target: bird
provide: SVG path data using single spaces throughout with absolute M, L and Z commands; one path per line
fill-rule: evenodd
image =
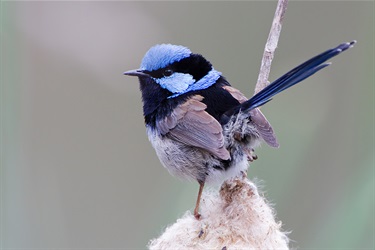
M 184 45 L 158 44 L 151 47 L 144 56 L 139 69 L 123 72 L 124 75 L 138 77 L 143 105 L 143 114 L 147 135 L 161 163 L 172 175 L 185 180 L 198 181 L 199 189 L 194 211 L 195 219 L 201 219 L 199 209 L 202 192 L 205 184 L 219 184 L 225 180 L 246 173 L 249 163 L 257 158 L 253 150 L 263 142 L 272 147 L 280 147 L 271 125 L 259 108 L 270 100 L 277 94 L 300 82 L 329 65 L 326 61 L 350 48 L 357 42 L 355 41 L 344 43 L 315 56 L 286 73 L 249 99 L 237 89 L 233 87 L 219 71 L 215 70 L 211 63 L 200 54 L 194 53 Z

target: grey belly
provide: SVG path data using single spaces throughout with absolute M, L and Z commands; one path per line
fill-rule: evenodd
M 224 163 L 207 151 L 196 147 L 189 146 L 164 136 L 163 137 L 157 134 L 154 130 L 147 128 L 147 133 L 150 141 L 155 150 L 157 155 L 164 167 L 168 170 L 170 174 L 184 180 L 199 180 L 209 184 L 219 184 L 224 180 L 237 175 L 242 171 L 247 169 L 248 165 L 246 156 L 235 156 L 228 164 L 225 171 Z

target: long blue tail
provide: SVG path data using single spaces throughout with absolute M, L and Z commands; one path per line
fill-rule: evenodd
M 293 69 L 276 80 L 262 90 L 247 101 L 243 103 L 239 106 L 225 113 L 223 118 L 228 117 L 240 111 L 245 112 L 249 111 L 262 105 L 272 100 L 272 97 L 281 92 L 294 85 L 298 83 L 322 69 L 331 64 L 329 63 L 323 63 L 331 58 L 352 47 L 357 41 L 353 41 L 349 43 L 344 43 L 332 49 L 330 49 L 312 58 Z

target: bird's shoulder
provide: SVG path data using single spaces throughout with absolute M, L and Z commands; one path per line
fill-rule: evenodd
M 155 126 L 155 122 L 171 115 L 174 110 L 180 108 L 193 97 L 198 95 L 202 97 L 200 101 L 201 103 L 205 104 L 205 111 L 219 122 L 222 114 L 228 110 L 240 104 L 239 100 L 229 91 L 233 89 L 224 77 L 221 76 L 216 83 L 209 87 L 205 89 L 192 91 L 176 97 L 172 98 L 166 98 L 159 103 L 157 107 L 153 109 L 153 111 L 145 115 L 145 123 L 153 127 Z
M 232 108 L 240 105 L 240 101 L 228 90 L 231 89 L 235 90 L 235 88 L 231 87 L 229 83 L 225 78 L 221 76 L 215 84 L 209 88 L 197 91 L 196 93 L 202 96 L 203 98 L 202 102 L 207 105 L 206 111 L 217 120 L 220 121 L 221 116 L 227 111 Z

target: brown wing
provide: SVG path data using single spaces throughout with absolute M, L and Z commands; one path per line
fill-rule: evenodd
M 276 136 L 271 125 L 261 111 L 257 108 L 256 108 L 250 111 L 250 113 L 251 119 L 254 125 L 255 125 L 261 136 L 268 145 L 272 147 L 279 147 Z
M 162 120 L 158 121 L 156 125 L 162 135 L 167 135 L 176 140 L 188 145 L 198 147 L 206 150 L 210 152 L 221 159 L 226 160 L 230 159 L 230 154 L 224 147 L 224 139 L 220 123 L 213 117 L 204 110 L 208 107 L 203 103 L 202 104 L 203 97 L 198 95 L 192 97 L 184 103 L 176 107 L 172 113 Z
M 251 119 L 255 127 L 256 127 L 259 132 L 261 136 L 268 145 L 272 147 L 279 147 L 276 136 L 273 130 L 271 125 L 261 111 L 257 108 L 256 108 L 250 111 L 250 113 Z M 248 100 L 240 91 L 230 86 L 223 86 L 223 88 L 227 90 L 231 95 L 241 103 Z

